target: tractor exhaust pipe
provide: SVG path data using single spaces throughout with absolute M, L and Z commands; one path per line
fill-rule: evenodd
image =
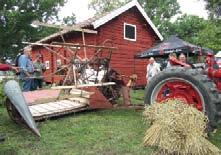
M 26 124 L 36 135 L 40 137 L 41 136 L 39 131 L 36 126 L 36 124 L 28 107 L 26 102 L 19 85 L 15 80 L 10 80 L 9 82 L 8 80 L 4 86 L 4 91 L 6 95 L 10 101 L 11 103 L 16 109 L 20 115 L 24 120 Z

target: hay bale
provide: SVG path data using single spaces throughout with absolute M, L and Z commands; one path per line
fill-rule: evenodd
M 220 150 L 206 139 L 206 135 L 205 131 L 208 120 L 206 116 L 195 108 L 187 104 L 186 104 L 179 100 L 169 100 L 162 103 L 153 104 L 147 107 L 144 112 L 144 117 L 145 121 L 152 124 L 150 128 L 146 131 L 144 139 L 144 146 L 151 146 L 158 147 L 160 151 L 157 153 L 163 154 L 196 155 L 216 155 L 221 154 Z

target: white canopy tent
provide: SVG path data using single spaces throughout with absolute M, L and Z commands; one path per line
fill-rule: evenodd
M 221 58 L 221 51 L 218 51 L 216 55 L 214 55 L 216 56 L 214 57 Z

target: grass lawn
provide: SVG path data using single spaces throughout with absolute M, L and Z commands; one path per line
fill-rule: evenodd
M 113 155 L 117 154 L 121 155 L 128 154 L 135 155 L 150 154 L 154 149 L 142 147 L 142 141 L 147 125 L 144 124 L 142 118 L 142 111 L 128 110 L 118 109 L 120 110 L 107 110 L 87 112 L 69 115 L 67 116 L 38 123 L 38 127 L 42 136 L 39 140 L 32 133 L 16 124 L 10 120 L 4 107 L 0 106 L 0 133 L 4 133 L 6 136 L 6 141 L 0 144 L 0 154 L 38 154 L 42 155 L 55 154 L 97 155 L 98 154 Z M 220 148 L 221 148 L 221 133 L 219 129 L 218 132 L 211 136 L 210 140 Z M 142 103 L 141 99 L 143 98 L 143 91 L 133 91 L 132 95 L 134 103 Z

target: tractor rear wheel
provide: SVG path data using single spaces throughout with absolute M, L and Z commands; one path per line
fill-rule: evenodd
M 221 109 L 221 97 L 218 92 L 214 83 L 210 80 L 198 70 L 184 68 L 178 67 L 167 69 L 157 75 L 151 80 L 146 88 L 145 93 L 145 104 L 152 104 L 155 102 L 161 102 L 170 99 L 179 99 L 184 101 L 188 104 L 192 105 L 199 110 L 205 113 L 209 120 L 209 125 L 216 128 L 219 117 Z

